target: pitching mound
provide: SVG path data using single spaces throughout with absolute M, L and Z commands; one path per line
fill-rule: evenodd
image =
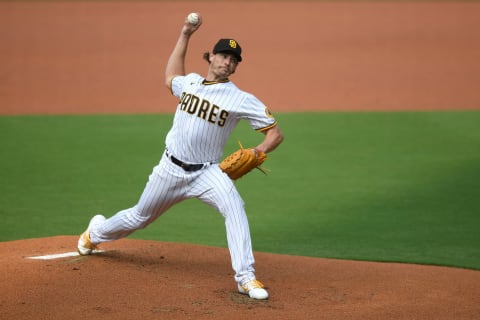
M 268 286 L 271 297 L 268 301 L 254 301 L 236 292 L 227 248 L 136 240 L 123 240 L 103 245 L 104 252 L 85 257 L 73 255 L 47 260 L 28 258 L 63 253 L 72 253 L 75 249 L 77 237 L 62 236 L 50 238 L 16 241 L 0 243 L 0 252 L 2 292 L 0 306 L 3 319 L 239 319 L 379 319 L 474 319 L 480 315 L 480 271 L 441 267 L 349 261 L 256 253 L 258 277 Z

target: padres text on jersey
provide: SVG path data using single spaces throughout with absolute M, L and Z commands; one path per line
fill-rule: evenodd
M 228 111 L 222 109 L 218 106 L 209 102 L 208 100 L 200 98 L 192 94 L 187 93 L 183 91 L 180 101 L 181 105 L 180 110 L 187 112 L 190 114 L 195 115 L 195 114 L 200 118 L 214 124 L 216 124 L 221 127 L 223 127 L 227 118 L 229 114 Z

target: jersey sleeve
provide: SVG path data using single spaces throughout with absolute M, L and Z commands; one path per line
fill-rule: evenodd
M 204 79 L 199 75 L 194 73 L 190 73 L 190 74 L 183 76 L 175 76 L 172 80 L 171 85 L 171 89 L 172 93 L 175 97 L 180 98 L 182 94 L 185 90 L 185 86 L 188 84 L 193 84 Z
M 260 131 L 264 131 L 276 125 L 277 123 L 273 115 L 270 111 L 261 101 L 251 94 L 247 94 L 246 98 L 242 104 L 242 108 L 244 115 L 242 118 L 246 119 L 254 130 Z
M 171 89 L 172 93 L 175 97 L 179 98 L 183 91 L 184 82 L 186 77 L 184 76 L 175 76 L 172 80 L 171 85 Z

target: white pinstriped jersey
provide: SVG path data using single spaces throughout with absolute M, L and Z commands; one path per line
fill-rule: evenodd
M 176 110 L 174 123 L 166 138 L 166 147 L 176 157 L 187 163 L 195 163 L 218 162 L 222 156 L 224 146 L 238 122 L 242 119 L 246 119 L 254 130 L 262 131 L 276 125 L 276 121 L 263 103 L 251 94 L 241 90 L 234 84 L 227 80 L 223 82 L 207 82 L 199 74 L 191 73 L 184 76 L 177 76 L 172 81 L 172 94 L 180 99 Z

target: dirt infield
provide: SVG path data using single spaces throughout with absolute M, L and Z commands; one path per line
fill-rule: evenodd
M 106 1 L 9 1 L 0 3 L 0 62 L 0 114 L 48 114 L 172 112 L 175 102 L 163 85 L 163 72 L 167 58 L 177 38 L 180 22 L 189 11 L 200 11 L 206 19 L 201 31 L 192 39 L 187 66 L 189 70 L 204 71 L 206 67 L 200 56 L 220 37 L 235 36 L 244 48 L 244 59 L 233 79 L 241 88 L 255 93 L 275 111 L 354 110 L 439 110 L 480 108 L 478 97 L 480 42 L 480 4 L 473 2 L 414 3 L 283 1 L 244 2 Z M 480 272 L 453 268 L 335 260 L 256 253 L 258 277 L 269 287 L 271 298 L 267 301 L 252 301 L 236 292 L 227 249 L 201 246 L 134 240 L 123 240 L 102 246 L 106 252 L 90 257 L 69 257 L 52 260 L 32 260 L 27 257 L 75 251 L 77 237 L 63 236 L 0 243 L 1 319 L 383 319 L 480 319 Z
M 103 245 L 104 252 L 94 256 L 82 257 L 78 256 L 51 260 L 32 260 L 27 257 L 70 252 L 75 248 L 77 237 L 55 237 L 46 239 L 35 239 L 0 243 L 0 256 L 2 292 L 0 303 L 2 319 L 253 319 L 423 319 L 477 319 L 480 314 L 480 272 L 452 268 L 321 259 L 262 253 L 256 253 L 257 272 L 270 289 L 271 296 L 268 301 L 253 301 L 236 292 L 227 249 L 193 245 L 136 240 L 123 240 Z

